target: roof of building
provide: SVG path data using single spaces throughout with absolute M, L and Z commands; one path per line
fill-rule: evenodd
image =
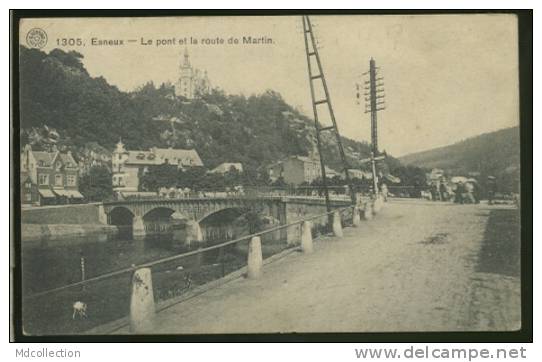
M 63 164 L 69 167 L 77 167 L 77 164 L 70 153 L 62 153 L 58 151 L 54 152 L 36 151 L 31 151 L 34 158 L 38 164 L 38 166 L 45 167 L 51 167 L 52 163 L 58 156 L 61 160 Z
M 50 166 L 55 153 L 51 153 L 42 151 L 31 151 L 34 158 L 39 164 L 40 160 L 43 164 L 43 166 Z
M 76 167 L 77 165 L 71 153 L 60 153 L 59 156 L 61 159 L 64 165 L 66 165 L 69 167 Z
M 157 165 L 165 163 L 166 159 L 171 164 L 180 165 L 203 166 L 203 163 L 196 150 L 173 149 L 171 148 L 165 149 L 157 148 L 153 148 L 148 151 L 128 151 L 128 158 L 126 162 L 127 164 L 150 165 Z

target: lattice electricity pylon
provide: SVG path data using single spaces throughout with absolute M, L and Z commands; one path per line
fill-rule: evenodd
M 356 203 L 356 198 L 354 190 L 350 181 L 348 170 L 349 168 L 344 151 L 337 126 L 330 97 L 321 62 L 316 41 L 309 16 L 302 16 L 303 28 L 305 45 L 308 68 L 308 73 L 312 102 L 316 132 L 317 146 L 320 160 L 322 179 L 327 211 L 331 211 L 331 207 L 330 203 L 326 177 L 325 164 L 322 152 L 321 137 L 321 133 L 327 131 L 332 131 L 335 135 L 343 165 L 343 171 L 345 175 L 345 180 L 350 190 L 350 194 L 352 203 Z M 326 104 L 332 124 L 331 126 L 321 126 L 319 122 L 319 113 L 317 105 Z M 317 81 L 322 88 L 324 93 L 324 97 L 320 99 L 316 99 L 315 86 Z M 311 59 L 315 59 L 318 72 L 314 75 Z

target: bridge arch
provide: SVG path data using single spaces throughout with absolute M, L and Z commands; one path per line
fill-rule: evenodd
M 159 206 L 147 211 L 142 217 L 144 221 L 152 221 L 160 219 L 169 219 L 171 216 L 176 210 L 170 207 L 164 206 Z
M 117 206 L 110 210 L 108 217 L 108 223 L 117 226 L 119 233 L 120 238 L 132 238 L 132 233 L 134 218 L 134 214 L 129 208 L 122 206 Z
M 109 223 L 113 225 L 117 225 L 130 224 L 133 222 L 134 214 L 128 207 L 122 206 L 117 206 L 110 210 L 109 215 Z
M 231 221 L 236 218 L 249 211 L 250 211 L 250 208 L 245 206 L 229 206 L 220 209 L 211 211 L 201 216 L 197 221 L 199 223 L 212 224 L 220 221 L 224 219 L 231 219 Z
M 235 223 L 237 219 L 248 212 L 250 208 L 242 206 L 230 206 L 218 210 L 214 210 L 206 214 L 198 220 L 198 224 L 202 232 L 203 241 L 204 240 L 209 243 L 222 242 L 227 240 L 231 240 L 239 236 L 239 233 L 242 232 L 239 225 Z

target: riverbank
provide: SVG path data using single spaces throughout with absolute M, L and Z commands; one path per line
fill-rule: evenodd
M 109 240 L 117 235 L 119 231 L 117 227 L 113 225 L 93 224 L 21 224 L 21 239 L 23 247 L 45 247 L 65 244 L 66 239 L 73 239 L 75 236 L 81 242 L 86 242 L 87 240 L 98 241 L 105 241 Z

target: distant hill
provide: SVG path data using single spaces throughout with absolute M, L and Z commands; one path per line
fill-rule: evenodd
M 469 138 L 451 145 L 406 155 L 399 158 L 402 163 L 422 167 L 427 169 L 438 168 L 445 170 L 449 175 L 466 175 L 470 172 L 480 172 L 481 176 L 493 175 L 505 183 L 512 182 L 519 183 L 520 151 L 519 127 L 516 126 Z

